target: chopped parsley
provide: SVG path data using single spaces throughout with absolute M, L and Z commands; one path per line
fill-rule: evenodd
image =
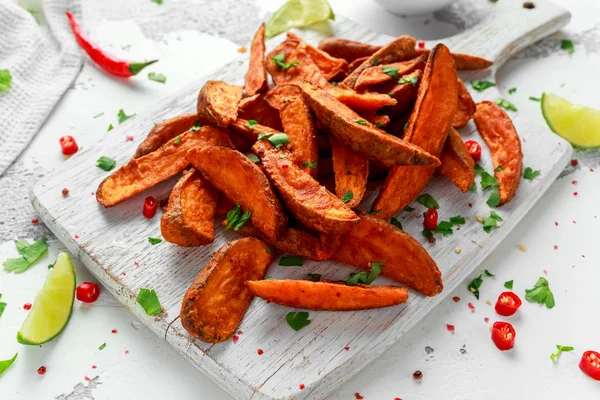
M 394 67 L 387 65 L 383 66 L 382 67 L 382 72 L 388 75 L 392 78 L 394 79 L 398 79 L 398 74 L 399 68 Z
M 107 127 L 107 132 L 113 130 L 114 128 L 112 124 L 109 124 L 108 129 Z
M 190 127 L 190 131 L 199 131 L 199 130 L 202 126 L 202 124 L 198 121 L 197 120 L 194 124 L 194 125 L 191 129 Z
M 493 170 L 497 172 L 499 171 L 503 171 L 504 169 L 504 167 L 503 167 L 500 165 Z
M 433 238 L 433 233 L 438 233 L 444 236 L 453 235 L 453 229 L 452 229 L 454 225 L 461 225 L 466 223 L 465 217 L 459 216 L 454 216 L 449 219 L 449 221 L 440 221 L 437 225 L 434 231 L 424 230 L 422 231 L 422 235 L 428 239 Z
M 481 186 L 484 190 L 491 188 L 491 192 L 489 197 L 487 201 L 487 205 L 491 207 L 497 207 L 500 203 L 500 197 L 498 188 L 499 184 L 496 178 L 483 169 L 479 164 L 475 164 L 475 173 L 481 176 Z M 471 191 L 475 191 L 472 186 Z
M 501 107 L 507 110 L 514 111 L 518 111 L 515 105 L 508 101 L 502 98 L 497 98 L 494 102 Z
M 167 79 L 165 75 L 161 73 L 150 72 L 148 75 L 148 79 L 154 81 L 161 83 L 166 83 L 166 79 Z
M 573 43 L 571 40 L 565 40 L 567 39 L 561 41 L 561 49 L 565 50 L 570 53 L 572 54 L 575 51 Z
M 233 231 L 237 231 L 250 219 L 251 215 L 250 209 L 243 212 L 241 212 L 241 207 L 239 204 L 235 204 L 234 208 L 228 212 L 226 217 L 227 223 L 224 229 L 228 230 L 233 227 Z
M 369 213 L 371 215 L 376 215 L 382 213 L 382 212 L 381 208 L 380 210 L 375 210 Z
M 273 252 L 271 248 L 269 247 L 266 248 L 266 253 L 268 254 L 272 254 Z
M 299 64 L 296 62 L 284 63 L 285 58 L 285 54 L 282 52 L 280 53 L 273 57 L 271 57 L 272 62 L 276 65 L 276 67 L 280 68 L 285 71 L 287 71 L 291 68 Z
M 288 157 L 284 154 L 282 152 L 281 154 L 280 152 L 279 157 L 280 159 L 284 159 Z
M 495 275 L 491 273 L 491 272 L 486 269 L 485 268 L 484 272 L 486 276 L 491 277 L 495 277 Z
M 369 125 L 369 123 L 363 119 L 354 119 L 353 122 L 363 125 Z
M 311 273 L 309 273 L 308 276 L 308 280 L 316 282 L 319 282 L 321 280 L 322 276 L 321 274 Z
M 490 81 L 484 80 L 475 80 L 471 81 L 471 83 L 472 87 L 476 90 L 480 92 L 481 92 L 491 87 L 495 87 L 495 83 Z
M 350 275 L 346 282 L 347 285 L 353 286 L 359 283 L 369 285 L 374 281 L 381 272 L 381 267 L 385 265 L 385 263 L 379 262 L 371 262 L 371 269 L 369 273 L 365 271 L 350 274 Z
M 303 265 L 303 261 L 302 257 L 294 255 L 289 255 L 291 256 L 282 256 L 279 262 L 279 265 L 284 266 L 301 266 Z
M 257 140 L 261 140 L 266 137 L 268 138 L 269 137 L 274 134 L 271 132 L 264 132 L 266 133 L 262 133 L 258 134 L 257 139 Z
M 289 312 L 286 316 L 286 320 L 289 326 L 296 331 L 298 331 L 312 322 L 308 318 L 310 313 L 302 311 L 304 312 Z
M 14 362 L 17 358 L 18 354 L 17 352 L 13 357 L 12 359 L 11 359 L 0 361 L 0 375 L 2 375 Z
M 17 249 L 22 256 L 18 258 L 10 258 L 4 261 L 3 265 L 6 270 L 10 272 L 20 273 L 25 271 L 32 265 L 46 252 L 48 248 L 46 239 L 42 238 L 35 242 L 30 244 L 26 239 L 20 239 L 15 242 Z
M 4 311 L 7 304 L 8 303 L 2 302 L 0 302 L 0 317 L 1 317 Z M 0 300 L 2 296 L 0 293 Z
M 154 289 L 151 290 L 143 288 L 140 288 L 136 301 L 142 306 L 145 311 L 147 315 L 151 316 L 163 313 L 162 312 L 162 308 L 159 301 L 156 293 Z
M 541 174 L 540 170 L 532 170 L 532 168 L 528 167 L 527 167 L 524 172 L 523 178 L 524 177 L 525 179 L 532 180 L 534 179 Z
M 542 277 L 541 276 L 532 289 L 525 289 L 526 294 L 525 298 L 529 301 L 536 302 L 539 304 L 545 304 L 547 308 L 552 309 L 555 305 L 555 303 L 553 294 L 549 287 L 548 280 Z
M 471 192 L 476 192 L 477 190 L 477 185 L 474 181 L 470 189 Z
M 513 288 L 513 284 L 514 280 L 509 280 L 511 281 L 508 281 L 504 283 L 504 287 L 510 290 L 514 289 Z
M 490 233 L 493 228 L 497 228 L 498 227 L 497 222 L 499 221 L 503 221 L 503 220 L 496 212 L 492 211 L 491 210 L 490 216 L 483 219 L 482 223 L 483 225 L 483 230 L 488 233 Z
M 97 167 L 104 170 L 105 171 L 109 171 L 115 168 L 116 166 L 116 161 L 113 159 L 108 157 L 102 156 L 97 160 L 96 165 Z
M 148 241 L 151 245 L 155 245 L 161 243 L 162 241 L 162 239 L 158 238 L 148 237 Z
M 435 199 L 430 195 L 427 193 L 421 195 L 417 198 L 417 202 L 423 205 L 428 209 L 432 208 L 439 209 L 439 205 Z
M 375 66 L 379 65 L 378 59 L 374 57 L 371 61 L 371 63 L 374 67 Z
M 163 4 L 163 0 L 151 0 L 151 1 L 156 3 L 160 5 L 161 4 Z
M 176 137 L 174 141 L 174 144 L 179 145 L 181 141 L 181 137 L 180 135 Z
M 415 208 L 413 208 L 409 205 L 406 206 L 402 209 L 407 212 L 410 212 L 415 210 Z
M 400 221 L 394 217 L 391 217 L 390 221 L 389 222 L 393 225 L 395 226 L 401 230 L 403 230 L 403 227 Z
M 556 345 L 556 346 L 558 350 L 556 353 L 551 354 L 550 358 L 554 363 L 558 359 L 562 352 L 569 352 L 574 350 L 574 347 L 570 346 L 568 346 Z
M 353 192 L 351 191 L 347 191 L 344 195 L 341 200 L 343 203 L 347 203 L 351 200 L 353 199 Z
M 126 114 L 123 109 L 120 109 L 118 113 L 118 120 L 119 124 L 120 124 L 133 117 L 136 115 L 135 113 L 131 115 L 126 115 Z
M 275 133 L 277 134 L 273 134 L 268 137 L 268 141 L 272 144 L 277 148 L 281 148 L 284 144 L 289 143 L 289 137 L 287 134 L 281 133 Z
M 101 350 L 103 350 L 106 346 L 107 345 L 106 342 L 104 343 L 101 345 L 100 345 L 98 349 Z
M 312 169 L 316 169 L 317 167 L 317 162 L 308 162 L 306 161 L 302 163 L 303 168 L 304 167 L 307 167 Z
M 248 154 L 247 157 L 252 161 L 259 164 L 260 160 L 255 154 L 251 153 L 252 154 Z
M 480 275 L 472 280 L 468 285 L 468 290 L 475 295 L 475 296 L 478 300 L 480 294 L 479 289 L 481 286 L 483 282 L 483 274 L 480 274 Z
M 536 97 L 531 96 L 530 95 L 529 100 L 539 102 L 542 100 L 540 98 L 536 98 Z
M 398 81 L 399 84 L 403 84 L 410 83 L 413 85 L 411 86 L 416 86 L 418 80 L 416 76 L 407 76 L 405 77 L 401 77 Z
M 510 88 L 508 91 L 509 94 L 512 94 L 516 92 L 517 90 L 517 88 Z
M 12 87 L 11 85 L 12 77 L 8 69 L 2 69 L 4 70 L 0 70 L 0 93 L 1 93 Z
M 258 124 L 256 120 L 252 119 L 250 120 L 248 120 L 245 124 L 246 127 L 250 129 L 254 129 L 254 127 Z
M 462 225 L 466 223 L 466 221 L 464 217 L 460 216 L 454 216 L 449 219 L 450 223 L 451 223 L 454 225 Z

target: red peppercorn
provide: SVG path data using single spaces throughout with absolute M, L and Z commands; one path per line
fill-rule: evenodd
M 26 310 L 30 310 L 32 306 L 32 304 L 30 303 L 26 303 L 23 305 L 23 309 Z
M 93 303 L 98 299 L 100 290 L 98 285 L 94 283 L 90 282 L 83 282 L 77 287 L 76 292 L 76 298 L 80 301 L 87 303 Z
M 44 375 L 47 371 L 46 367 L 45 366 L 41 366 L 37 369 L 37 373 L 40 375 Z
M 425 215 L 423 225 L 426 230 L 428 230 L 432 231 L 436 229 L 438 221 L 438 214 L 437 209 L 433 208 L 429 208 L 431 209 L 428 209 Z
M 350 347 L 349 346 L 345 346 L 344 349 L 344 350 L 349 351 L 350 349 Z
M 418 370 L 413 373 L 413 378 L 417 380 L 418 380 L 422 379 L 423 375 L 421 371 L 419 370 Z
M 69 194 L 69 190 L 67 188 L 63 188 L 62 193 L 63 196 L 67 196 Z
M 465 142 L 465 145 L 469 153 L 475 162 L 476 162 L 480 161 L 481 157 L 481 151 L 482 151 L 481 147 L 479 143 L 473 140 L 469 140 Z
M 70 155 L 75 154 L 78 150 L 78 146 L 75 140 L 72 136 L 64 136 L 59 139 L 59 141 L 62 151 L 63 155 Z
M 149 219 L 154 217 L 156 213 L 157 203 L 154 197 L 152 196 L 148 196 L 144 201 L 143 211 L 143 215 L 147 218 Z
M 232 340 L 235 345 L 238 341 L 239 340 L 239 336 L 235 335 L 233 335 Z

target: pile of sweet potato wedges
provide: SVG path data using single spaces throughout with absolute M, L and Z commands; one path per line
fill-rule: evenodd
M 376 261 L 383 275 L 431 297 L 441 292 L 443 287 L 439 268 L 418 241 L 387 221 L 417 197 L 436 171 L 450 179 L 464 193 L 474 184 L 474 163 L 456 129 L 464 126 L 473 117 L 500 170 L 496 171 L 502 205 L 512 199 L 520 182 L 522 158 L 519 138 L 507 114 L 492 102 L 474 103 L 456 71 L 488 68 L 492 62 L 472 55 L 454 54 L 442 43 L 429 50 L 417 48 L 415 38 L 402 36 L 381 47 L 336 38 L 324 39 L 316 48 L 290 32 L 282 43 L 266 55 L 263 24 L 253 39 L 244 88 L 219 81 L 207 81 L 198 94 L 197 113 L 173 117 L 156 125 L 137 150 L 132 160 L 102 182 L 97 192 L 98 203 L 110 208 L 183 171 L 171 194 L 161 221 L 161 233 L 167 241 L 184 247 L 208 245 L 214 241 L 215 218 L 224 216 L 223 225 L 245 237 L 223 246 L 200 273 L 184 297 L 181 312 L 182 323 L 192 336 L 208 342 L 222 342 L 234 333 L 254 295 L 281 305 L 314 310 L 355 310 L 390 306 L 405 302 L 409 291 L 403 286 L 376 286 L 319 280 L 262 280 L 277 253 L 291 253 L 314 261 L 334 260 L 369 270 Z M 366 191 L 381 186 L 369 213 L 356 211 Z M 268 74 L 275 85 L 269 85 Z

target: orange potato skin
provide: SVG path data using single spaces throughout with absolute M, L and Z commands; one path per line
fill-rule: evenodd
M 358 58 L 353 60 L 349 65 L 349 73 L 351 73 L 370 57 L 366 56 L 364 57 Z
M 409 119 L 404 139 L 435 156 L 440 156 L 453 118 L 457 107 L 458 92 L 456 71 L 451 53 L 446 46 L 440 44 L 435 46 L 430 55 L 419 89 L 416 103 Z M 377 216 L 383 219 L 388 219 L 416 198 L 433 175 L 435 167 L 426 168 L 399 166 L 393 166 L 390 171 L 379 194 L 372 206 L 373 211 L 381 211 Z
M 380 49 L 382 47 L 350 40 L 338 38 L 328 38 L 321 40 L 318 46 L 319 49 L 326 52 L 333 57 L 344 59 L 348 62 L 352 62 L 360 58 L 366 58 L 370 56 Z
M 194 169 L 190 169 L 184 173 L 173 189 L 169 198 L 169 204 L 168 211 L 161 216 L 161 233 L 165 240 L 183 247 L 194 247 L 208 244 L 214 242 L 214 223 L 215 211 L 219 192 L 207 181 L 202 178 L 199 172 Z
M 243 238 L 228 243 L 219 249 L 193 282 L 183 298 L 180 315 L 182 325 L 192 336 L 204 342 L 211 343 L 217 343 L 225 341 L 235 333 L 253 297 L 252 293 L 244 283 L 248 280 L 263 279 L 275 255 L 267 253 L 268 246 L 263 242 L 254 238 Z
M 397 101 L 386 94 L 388 93 L 377 93 L 367 92 L 359 93 L 351 89 L 345 89 L 339 86 L 330 86 L 326 88 L 327 92 L 339 101 L 355 111 L 375 111 L 388 106 L 392 106 L 396 105 Z
M 284 130 L 288 136 L 290 141 L 288 147 L 296 161 L 296 165 L 314 178 L 318 177 L 318 168 L 319 152 L 316 127 L 314 119 L 310 110 L 304 101 L 302 97 L 297 97 L 284 103 L 280 111 L 280 115 Z M 312 162 L 317 163 L 317 168 L 311 168 L 304 163 Z
M 488 68 L 493 65 L 493 62 L 480 57 L 462 53 L 452 53 L 455 63 L 457 71 L 468 71 L 479 70 Z M 425 55 L 427 58 L 432 50 L 426 49 L 416 49 L 416 55 Z
M 335 192 L 338 198 L 342 199 L 349 190 L 353 193 L 353 198 L 345 204 L 350 208 L 356 208 L 362 200 L 366 191 L 367 180 L 369 173 L 369 160 L 364 156 L 355 152 L 334 138 L 330 138 L 332 154 L 333 168 L 335 179 Z
M 333 57 L 329 54 L 304 42 L 300 37 L 291 32 L 287 32 L 287 37 L 300 43 L 303 43 L 306 47 L 306 51 L 320 70 L 326 80 L 330 80 L 337 76 L 345 76 L 348 72 L 348 62 L 344 59 Z
M 162 121 L 154 126 L 150 131 L 145 139 L 138 147 L 133 157 L 134 158 L 139 158 L 156 150 L 170 140 L 183 133 L 193 127 L 198 120 L 197 113 L 181 115 L 168 119 Z
M 450 128 L 447 139 L 440 158 L 442 163 L 438 170 L 442 175 L 448 178 L 464 193 L 470 189 L 474 181 L 475 175 L 474 167 L 475 163 L 468 151 L 460 135 L 454 128 Z
M 457 128 L 461 128 L 465 126 L 472 117 L 475 111 L 475 104 L 468 90 L 461 79 L 458 79 L 458 100 L 457 109 L 452 123 L 452 127 Z
M 391 123 L 391 118 L 387 115 L 383 114 L 379 115 L 373 111 L 363 111 L 361 114 L 364 118 L 366 120 L 380 129 L 384 129 Z
M 443 287 L 441 274 L 435 262 L 421 244 L 407 233 L 387 222 L 365 213 L 360 213 L 361 221 L 348 232 L 341 236 L 340 244 L 330 259 L 367 269 L 370 262 L 385 262 L 381 269 L 381 274 L 410 287 L 428 296 L 434 296 L 442 291 Z
M 373 59 L 376 58 L 379 64 L 388 64 L 396 62 L 408 60 L 414 58 L 416 41 L 413 37 L 405 35 L 395 39 L 375 52 L 365 61 L 344 79 L 343 83 L 353 89 L 360 74 L 367 68 L 373 66 Z
M 502 165 L 503 170 L 495 171 L 494 175 L 499 184 L 500 205 L 506 204 L 514 197 L 519 186 L 522 174 L 522 164 L 523 156 L 520 139 L 511 119 L 506 112 L 493 102 L 487 101 L 476 104 L 476 110 L 473 117 L 480 134 L 483 138 L 491 152 L 495 169 Z
M 420 148 L 388 134 L 374 127 L 370 124 L 366 125 L 360 124 L 354 121 L 363 119 L 359 115 L 330 95 L 326 91 L 303 82 L 300 87 L 308 104 L 323 127 L 333 136 L 356 152 L 360 153 L 371 159 L 376 159 L 388 165 L 398 164 L 403 165 L 430 165 L 434 167 L 439 166 L 439 160 L 424 151 Z
M 427 58 L 423 56 L 412 59 L 401 62 L 388 64 L 384 65 L 380 64 L 376 66 L 371 66 L 363 70 L 363 71 L 359 76 L 355 84 L 354 89 L 358 91 L 362 90 L 366 90 L 374 86 L 392 81 L 397 81 L 399 77 L 410 74 L 418 70 L 424 70 Z M 389 75 L 383 72 L 383 67 L 387 66 L 397 68 L 398 68 L 397 74 L 398 78 L 395 79 Z
M 300 90 L 297 85 L 293 84 L 284 84 L 282 85 L 278 85 L 272 88 L 267 92 L 265 96 L 265 100 L 269 106 L 277 110 L 281 110 L 281 108 L 286 101 L 290 101 L 297 97 L 302 97 Z
M 258 93 L 266 92 L 269 88 L 267 80 L 267 75 L 265 55 L 265 45 L 264 41 L 265 31 L 265 24 L 263 23 L 257 31 L 252 41 L 249 64 L 249 68 L 245 76 L 245 91 L 247 96 L 252 96 Z
M 244 98 L 240 101 L 239 105 L 238 118 L 249 120 L 253 119 L 263 125 L 279 131 L 283 129 L 278 110 L 271 107 L 265 100 L 265 94 L 256 94 L 253 96 Z
M 280 85 L 303 82 L 309 82 L 325 88 L 329 83 L 313 60 L 307 51 L 305 43 L 299 43 L 289 39 L 285 41 L 268 55 L 267 68 L 273 79 L 274 85 Z M 292 67 L 285 71 L 281 68 L 277 67 L 271 58 L 282 52 L 277 50 L 282 46 L 285 55 L 284 62 L 298 62 L 298 65 Z M 293 51 L 289 53 L 290 47 L 296 45 Z
M 371 90 L 390 96 L 390 95 L 396 100 L 397 104 L 387 108 L 383 111 L 387 113 L 392 117 L 395 118 L 411 111 L 414 105 L 418 95 L 418 91 L 422 77 L 422 70 L 417 70 L 412 73 L 401 77 L 406 78 L 416 77 L 417 81 L 415 85 L 409 82 L 401 84 L 394 81 L 371 88 Z
M 240 86 L 233 86 L 221 81 L 207 81 L 198 94 L 197 111 L 198 117 L 218 126 L 226 127 L 236 120 L 238 111 L 238 104 L 242 98 L 243 88 Z
M 405 287 L 389 286 L 374 286 L 359 284 L 352 286 L 347 285 L 343 282 L 320 281 L 316 282 L 304 280 L 250 280 L 246 282 L 249 289 L 256 295 L 268 301 L 285 306 L 318 311 L 352 311 L 379 308 L 397 305 L 406 301 L 408 297 L 408 291 Z
M 308 174 L 296 166 L 294 156 L 287 150 L 276 149 L 263 139 L 256 142 L 252 149 L 261 161 L 265 172 L 273 183 L 287 207 L 301 223 L 310 229 L 319 232 L 334 234 L 340 234 L 349 230 L 359 219 L 354 212 L 340 200 L 322 186 Z
M 190 150 L 187 154 L 188 161 L 197 169 L 201 171 L 204 176 L 208 180 L 228 198 L 241 206 L 243 210 L 250 210 L 252 224 L 264 233 L 269 240 L 274 240 L 283 234 L 287 221 L 283 208 L 274 192 L 268 179 L 259 167 L 242 153 L 224 147 L 214 146 L 208 146 L 204 148 L 197 148 Z
M 97 201 L 105 207 L 112 207 L 177 174 L 185 169 L 189 164 L 185 156 L 189 148 L 202 147 L 212 144 L 222 146 L 231 147 L 232 143 L 225 131 L 219 128 L 204 126 L 197 131 L 189 131 L 179 136 L 179 144 L 175 144 L 176 138 L 172 139 L 159 149 L 140 158 L 131 160 L 108 177 L 100 184 L 96 193 Z
M 235 207 L 235 203 L 234 203 L 221 193 L 218 198 L 216 210 L 215 211 L 215 215 L 220 217 L 225 216 L 229 211 Z

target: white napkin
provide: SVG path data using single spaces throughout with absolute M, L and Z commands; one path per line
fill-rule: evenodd
M 48 26 L 41 27 L 30 13 L 11 0 L 0 0 L 0 70 L 8 69 L 12 76 L 11 88 L 0 94 L 0 176 L 26 147 L 41 127 L 61 97 L 79 73 L 82 63 L 81 53 L 73 37 L 65 12 L 70 11 L 77 16 L 81 16 L 80 0 L 45 0 L 41 12 Z

